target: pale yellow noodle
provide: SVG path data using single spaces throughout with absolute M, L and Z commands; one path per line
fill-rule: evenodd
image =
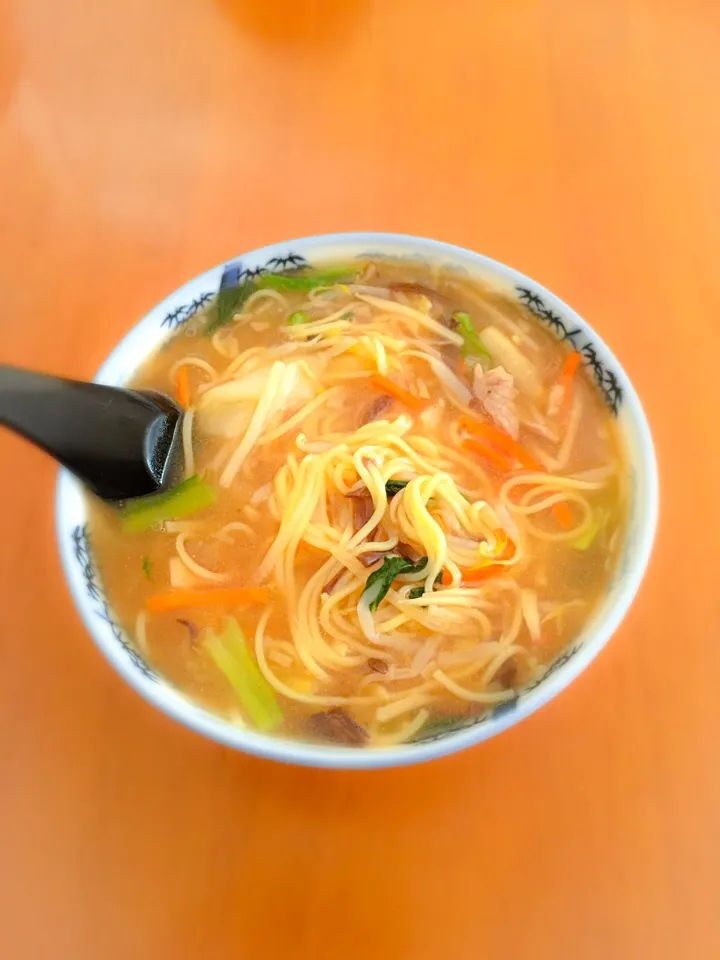
M 414 717 L 402 724 L 393 732 L 383 732 L 379 725 L 374 725 L 371 731 L 373 743 L 379 746 L 389 746 L 399 744 L 405 742 L 420 731 L 429 718 L 430 713 L 426 708 L 421 708 Z
M 443 671 L 439 669 L 432 674 L 434 679 L 452 693 L 461 699 L 476 703 L 489 704 L 500 703 L 513 698 L 515 694 L 512 690 L 490 691 L 474 691 L 462 686 L 453 680 Z
M 254 646 L 258 665 L 266 680 L 281 694 L 289 699 L 306 704 L 328 706 L 339 706 L 365 704 L 375 702 L 373 697 L 362 697 L 322 696 L 306 694 L 296 690 L 284 683 L 272 672 L 266 659 L 264 647 L 264 635 L 268 620 L 272 612 L 272 608 L 268 608 L 261 617 L 255 632 Z
M 249 453 L 262 433 L 265 424 L 273 411 L 273 405 L 281 385 L 286 369 L 285 365 L 280 362 L 276 362 L 271 369 L 267 382 L 245 433 L 240 443 L 234 452 L 220 477 L 220 486 L 229 487 Z
M 233 531 L 238 531 L 251 538 L 255 539 L 255 533 L 252 527 L 240 521 L 233 521 L 225 524 L 215 535 L 215 538 L 227 543 L 234 543 L 235 539 L 232 535 Z
M 218 583 L 223 583 L 232 578 L 230 573 L 222 573 L 210 570 L 197 562 L 190 556 L 185 545 L 188 535 L 185 533 L 179 533 L 176 539 L 176 550 L 179 557 L 187 569 L 197 577 L 203 580 Z
M 396 301 L 392 301 L 361 294 L 355 294 L 359 299 L 377 308 L 387 312 L 401 315 L 405 319 L 414 320 L 417 325 L 435 334 L 440 339 L 461 347 L 463 341 L 462 337 L 431 318 L 431 317 Z

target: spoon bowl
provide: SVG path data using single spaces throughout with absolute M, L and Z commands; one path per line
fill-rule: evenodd
M 160 393 L 127 389 L 67 379 L 0 364 L 0 424 L 18 433 L 48 453 L 69 470 L 101 499 L 119 501 L 155 494 L 168 488 L 177 479 L 180 467 L 182 410 L 172 399 Z

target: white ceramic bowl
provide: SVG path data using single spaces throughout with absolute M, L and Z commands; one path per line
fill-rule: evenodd
M 97 382 L 123 386 L 139 365 L 175 329 L 194 314 L 217 292 L 222 280 L 234 282 L 246 271 L 279 271 L 294 265 L 332 260 L 345 262 L 370 254 L 437 261 L 488 279 L 519 299 L 560 339 L 568 339 L 583 355 L 624 433 L 629 453 L 631 502 L 625 547 L 607 595 L 576 640 L 536 686 L 460 730 L 436 736 L 425 741 L 393 747 L 360 749 L 341 746 L 316 745 L 264 735 L 228 723 L 198 706 L 161 677 L 144 660 L 116 622 L 95 568 L 87 530 L 88 512 L 83 487 L 68 473 L 61 470 L 57 492 L 57 531 L 64 570 L 75 602 L 89 633 L 114 668 L 149 702 L 194 730 L 224 744 L 263 757 L 312 766 L 338 768 L 375 768 L 406 764 L 437 757 L 474 745 L 516 724 L 553 698 L 588 666 L 620 624 L 639 588 L 652 548 L 658 508 L 657 466 L 649 427 L 635 391 L 610 349 L 582 318 L 549 291 L 516 270 L 468 250 L 432 240 L 392 234 L 358 233 L 311 237 L 265 247 L 214 268 L 186 283 L 153 309 L 124 338 L 97 373 Z

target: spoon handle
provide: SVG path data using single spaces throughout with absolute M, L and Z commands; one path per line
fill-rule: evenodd
M 75 474 L 102 498 L 112 500 L 145 495 L 160 490 L 167 478 L 169 455 L 178 421 L 178 409 L 164 396 L 76 381 L 0 365 L 0 425 L 7 426 L 44 450 Z

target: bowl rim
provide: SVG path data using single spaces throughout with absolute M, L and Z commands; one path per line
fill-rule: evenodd
M 526 274 L 486 255 L 446 242 L 413 235 L 370 231 L 312 235 L 271 244 L 232 257 L 189 279 L 144 314 L 112 350 L 94 377 L 95 382 L 108 382 L 108 373 L 124 353 L 132 350 L 135 333 L 159 317 L 183 292 L 205 280 L 216 279 L 226 265 L 249 259 L 271 258 L 284 250 L 307 252 L 315 248 L 357 246 L 356 257 L 379 245 L 378 253 L 392 255 L 392 248 L 405 249 L 410 256 L 471 262 L 474 273 L 530 288 L 563 317 L 588 334 L 622 381 L 623 407 L 636 443 L 627 456 L 642 466 L 643 481 L 632 520 L 640 523 L 616 598 L 589 635 L 580 641 L 570 657 L 518 700 L 514 710 L 486 718 L 470 726 L 428 741 L 384 747 L 358 748 L 316 744 L 260 734 L 216 717 L 165 682 L 148 678 L 128 656 L 126 650 L 108 628 L 101 631 L 73 549 L 66 516 L 67 504 L 82 495 L 82 485 L 65 469 L 59 471 L 55 501 L 56 529 L 63 572 L 82 622 L 98 648 L 119 674 L 148 702 L 183 725 L 219 743 L 256 756 L 297 765 L 341 769 L 374 769 L 406 765 L 448 755 L 491 738 L 530 716 L 555 697 L 587 668 L 618 628 L 637 594 L 650 558 L 657 525 L 659 493 L 657 462 L 649 424 L 637 393 L 617 357 L 593 327 L 560 298 Z M 134 368 L 149 354 L 143 353 Z

